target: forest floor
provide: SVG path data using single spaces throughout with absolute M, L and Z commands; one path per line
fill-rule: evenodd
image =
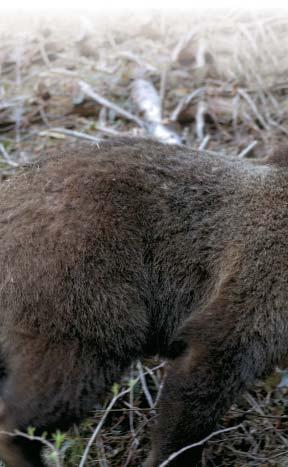
M 242 158 L 262 158 L 285 144 L 288 132 L 288 12 L 247 13 L 219 11 L 193 14 L 125 13 L 97 16 L 84 12 L 68 18 L 64 15 L 2 15 L 0 19 L 0 175 L 4 180 L 22 164 L 34 159 L 65 142 L 87 140 L 96 141 L 117 135 L 152 136 L 167 143 L 174 142 Z M 150 439 L 148 424 L 155 418 L 155 409 L 162 387 L 165 364 L 158 361 L 137 362 L 122 381 L 113 386 L 105 404 L 96 408 L 88 420 L 64 434 L 56 432 L 52 450 L 47 455 L 59 466 L 92 466 L 111 467 L 140 466 L 149 451 Z M 203 466 L 215 467 L 226 466 L 245 467 L 288 466 L 288 390 L 284 376 L 279 370 L 267 380 L 258 384 L 235 403 L 219 425 L 220 433 L 208 440 L 203 456 Z

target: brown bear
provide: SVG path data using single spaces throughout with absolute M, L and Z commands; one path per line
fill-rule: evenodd
M 75 149 L 68 148 L 26 167 L 0 185 L 0 353 L 1 357 L 0 414 L 0 457 L 11 467 L 42 467 L 41 445 L 16 436 L 12 437 L 4 434 L 32 426 L 40 433 L 64 429 L 81 420 L 135 359 L 156 354 L 169 360 L 168 369 L 160 405 L 152 452 L 146 465 L 156 467 L 175 451 L 208 435 L 237 395 L 256 379 L 268 374 L 288 353 L 288 159 L 284 151 L 261 164 L 198 152 L 185 147 L 164 145 L 150 140 L 120 138 L 94 145 L 82 144 Z M 202 449 L 189 449 L 169 465 L 180 467 L 197 465 Z

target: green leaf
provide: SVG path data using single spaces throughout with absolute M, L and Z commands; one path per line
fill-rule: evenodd
M 115 383 L 114 383 L 112 387 L 112 392 L 115 398 L 119 393 L 119 391 L 120 387 L 119 384 Z
M 58 451 L 60 449 L 65 439 L 65 433 L 62 433 L 58 430 L 53 434 L 53 438 L 55 442 L 55 447 Z

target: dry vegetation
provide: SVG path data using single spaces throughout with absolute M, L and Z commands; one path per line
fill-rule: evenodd
M 206 15 L 164 15 L 147 13 L 136 16 L 127 12 L 118 16 L 94 17 L 85 13 L 70 18 L 47 16 L 16 17 L 1 16 L 0 21 L 0 172 L 3 179 L 24 162 L 42 155 L 64 141 L 96 140 L 119 134 L 145 135 L 149 134 L 168 142 L 181 142 L 204 149 L 245 157 L 263 157 L 286 140 L 288 132 L 288 12 L 250 13 L 224 12 Z M 155 417 L 155 408 L 162 386 L 164 366 L 156 362 L 146 362 L 133 367 L 119 386 L 115 384 L 105 406 L 96 408 L 90 419 L 67 434 L 56 433 L 52 444 L 54 463 L 67 466 L 99 465 L 103 467 L 114 466 L 140 466 L 149 448 L 148 421 Z M 285 386 L 279 384 L 282 376 L 280 372 L 239 399 L 223 420 L 219 429 L 226 431 L 211 438 L 204 453 L 203 466 L 266 466 L 288 467 L 288 403 Z M 34 437 L 31 429 L 27 436 Z

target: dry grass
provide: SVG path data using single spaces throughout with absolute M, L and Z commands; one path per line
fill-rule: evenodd
M 99 18 L 84 13 L 70 18 L 49 16 L 15 18 L 2 16 L 0 20 L 0 169 L 3 178 L 15 171 L 15 166 L 36 157 L 66 140 L 95 139 L 121 134 L 144 135 L 148 133 L 171 136 L 193 146 L 243 157 L 262 157 L 285 142 L 288 132 L 288 43 L 287 38 L 288 12 L 251 13 L 218 11 L 213 14 L 176 15 L 144 14 L 140 17 L 126 12 L 116 18 L 109 15 Z M 140 466 L 149 448 L 148 422 L 155 417 L 154 406 L 161 390 L 163 367 L 148 370 L 138 365 L 124 379 L 120 387 L 114 386 L 106 407 L 98 408 L 82 426 L 74 429 L 64 437 L 56 435 L 53 445 L 58 454 L 58 465 L 73 466 L 83 465 L 118 466 Z M 278 388 L 279 373 L 255 387 L 251 393 L 240 398 L 222 421 L 220 428 L 240 427 L 212 438 L 207 444 L 203 459 L 203 466 L 220 467 L 288 466 L 288 406 L 285 389 Z M 154 105 L 152 112 L 142 105 L 146 99 Z M 89 453 L 87 449 L 88 440 L 94 435 Z M 144 88 L 139 85 L 139 79 L 149 84 Z M 155 367 L 155 362 L 147 362 L 151 368 Z

